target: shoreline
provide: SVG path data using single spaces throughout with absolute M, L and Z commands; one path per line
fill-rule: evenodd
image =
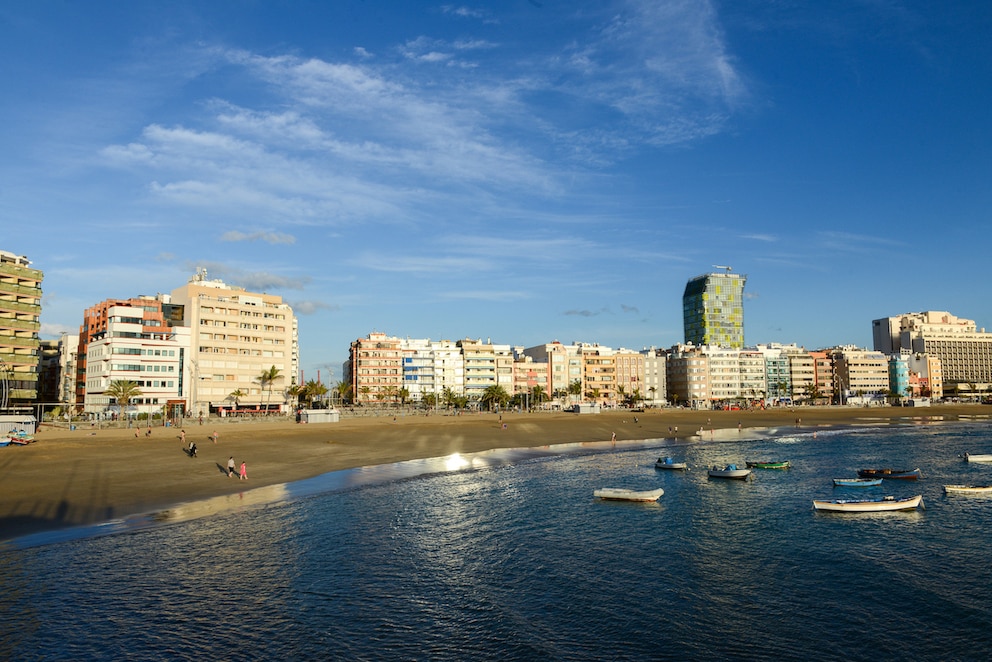
M 759 430 L 805 432 L 847 426 L 992 421 L 992 408 L 984 405 L 938 405 L 927 408 L 898 408 L 802 407 L 752 411 L 626 410 L 584 415 L 568 413 L 522 413 L 362 417 L 322 424 L 298 424 L 288 420 L 239 422 L 214 419 L 185 427 L 187 441 L 198 444 L 197 458 L 187 456 L 177 428 L 155 427 L 147 438 L 144 429 L 111 428 L 67 430 L 43 426 L 32 445 L 0 448 L 0 543 L 31 535 L 70 529 L 152 517 L 216 500 L 275 502 L 281 493 L 293 493 L 291 485 L 333 473 L 412 461 L 440 461 L 456 454 L 480 454 L 490 451 L 541 451 L 562 444 L 590 444 L 609 448 L 614 433 L 620 448 L 635 448 L 638 442 L 722 441 Z M 227 460 L 247 461 L 247 482 L 227 477 Z M 216 445 L 211 437 L 215 430 L 220 435 Z M 248 494 L 262 487 L 270 490 Z

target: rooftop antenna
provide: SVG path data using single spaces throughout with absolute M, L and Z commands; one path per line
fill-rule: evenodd
M 731 266 L 719 265 L 711 265 L 716 269 L 722 269 L 727 271 L 728 273 L 732 271 L 732 267 Z

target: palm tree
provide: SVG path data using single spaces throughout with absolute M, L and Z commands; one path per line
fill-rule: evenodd
M 104 394 L 114 399 L 120 408 L 121 420 L 126 416 L 126 411 L 132 399 L 141 395 L 142 393 L 135 382 L 128 380 L 116 380 L 111 382 Z
M 234 410 L 236 411 L 239 407 L 240 401 L 239 403 L 240 398 L 248 394 L 239 388 L 227 395 L 227 399 L 233 400 L 234 404 Z
M 352 397 L 352 386 L 350 383 L 343 381 L 339 381 L 334 387 L 334 392 L 336 392 L 343 402 L 350 400 Z
M 281 370 L 272 365 L 269 369 L 263 370 L 261 374 L 256 378 L 263 390 L 267 387 L 268 389 L 268 396 L 266 400 L 266 414 L 268 414 L 269 408 L 269 404 L 271 397 L 272 386 L 275 380 L 281 377 Z
M 491 385 L 485 389 L 480 399 L 480 403 L 487 409 L 492 409 L 494 404 L 502 409 L 510 399 L 509 395 L 503 387 L 499 385 Z
M 320 400 L 328 393 L 328 388 L 324 384 L 311 379 L 303 388 L 303 396 L 309 408 L 315 399 Z
M 576 379 L 569 383 L 567 390 L 569 395 L 574 396 L 582 396 L 582 383 L 580 379 Z
M 305 397 L 305 391 L 306 387 L 303 385 L 293 385 L 288 388 L 286 392 L 287 396 L 296 400 L 296 404 L 299 405 L 301 398 Z
M 539 406 L 548 399 L 548 397 L 543 387 L 541 386 L 536 386 L 532 387 L 531 402 L 535 405 Z

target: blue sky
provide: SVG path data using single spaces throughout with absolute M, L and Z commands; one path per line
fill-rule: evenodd
M 811 349 L 839 344 L 871 345 L 871 319 L 912 311 L 942 309 L 992 329 L 992 299 L 987 284 L 992 197 L 992 6 L 988 2 L 788 1 L 683 2 L 510 0 L 461 4 L 368 1 L 50 2 L 0 3 L 0 248 L 27 256 L 44 272 L 43 338 L 78 329 L 85 308 L 107 298 L 167 292 L 184 284 L 199 266 L 229 283 L 282 296 L 298 310 L 304 377 L 338 378 L 350 341 L 373 332 L 437 339 L 482 338 L 509 344 L 584 341 L 634 349 L 682 342 L 681 297 L 686 280 L 724 264 L 747 276 L 745 322 L 747 343 L 794 342 Z

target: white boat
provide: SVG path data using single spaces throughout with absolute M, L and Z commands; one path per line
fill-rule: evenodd
M 963 457 L 969 462 L 992 462 L 992 454 L 974 454 L 964 453 Z
M 982 486 L 952 484 L 950 485 L 944 485 L 944 491 L 948 494 L 992 494 L 992 485 Z
M 917 496 L 900 499 L 891 496 L 887 496 L 880 499 L 864 500 L 813 500 L 813 507 L 817 510 L 841 512 L 874 512 L 908 510 L 914 510 L 918 508 L 925 508 L 921 494 Z
M 602 488 L 594 491 L 594 496 L 606 500 L 619 500 L 643 502 L 650 502 L 657 501 L 664 492 L 664 490 L 660 488 L 652 490 L 639 491 L 622 488 Z
M 687 470 L 688 466 L 686 462 L 676 462 L 670 457 L 664 457 L 657 460 L 655 464 L 655 469 L 678 470 Z
M 751 475 L 752 470 L 747 468 L 741 469 L 736 464 L 731 464 L 722 469 L 715 466 L 707 472 L 709 477 L 714 478 L 719 478 L 745 480 Z

